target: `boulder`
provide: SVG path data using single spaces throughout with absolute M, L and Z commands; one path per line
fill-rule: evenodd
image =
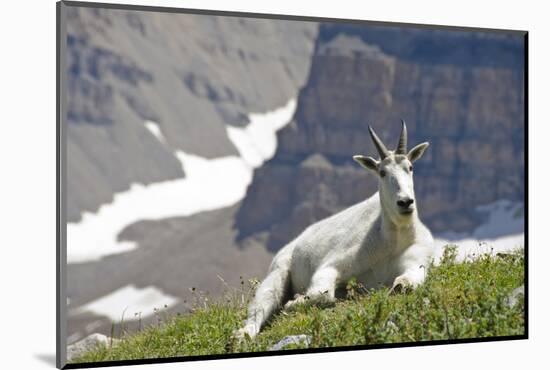
M 82 339 L 74 343 L 67 346 L 67 361 L 71 361 L 78 357 L 87 352 L 95 349 L 101 346 L 110 346 L 115 343 L 119 341 L 118 339 L 112 339 L 102 334 L 98 333 L 93 333 Z
M 293 335 L 287 336 L 282 339 L 278 342 L 270 347 L 267 351 L 279 351 L 292 344 L 296 344 L 296 345 L 304 343 L 307 347 L 310 345 L 311 341 L 311 336 L 310 336 L 302 334 L 298 335 Z

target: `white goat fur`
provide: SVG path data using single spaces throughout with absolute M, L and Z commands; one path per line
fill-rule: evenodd
M 378 161 L 370 157 L 354 156 L 355 160 L 379 177 L 379 191 L 369 198 L 334 215 L 311 225 L 296 238 L 281 249 L 274 257 L 267 276 L 259 286 L 248 310 L 248 317 L 243 327 L 235 333 L 237 337 L 242 338 L 247 335 L 253 338 L 272 314 L 284 304 L 284 300 L 295 294 L 294 299 L 288 302 L 285 308 L 308 299 L 312 302 L 330 303 L 352 277 L 368 288 L 384 285 L 392 287 L 392 291 L 398 291 L 403 288 L 414 288 L 423 282 L 432 253 L 433 239 L 429 229 L 419 220 L 416 208 L 407 206 L 407 214 L 403 213 L 396 201 L 407 198 L 415 201 L 412 177 L 412 162 L 421 157 L 429 143 L 421 143 L 406 154 L 398 150 L 381 153 L 382 160 Z M 403 122 L 404 146 L 406 151 L 406 127 Z

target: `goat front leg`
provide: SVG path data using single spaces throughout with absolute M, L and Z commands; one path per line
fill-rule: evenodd
M 394 280 L 389 294 L 393 294 L 410 292 L 424 282 L 426 275 L 426 265 L 427 263 L 424 258 L 420 258 L 413 253 L 408 254 L 404 254 L 399 262 L 401 274 L 398 275 Z
M 336 269 L 332 267 L 324 267 L 326 268 L 319 269 L 313 276 L 309 287 L 304 295 L 299 294 L 285 305 L 285 309 L 289 309 L 298 304 L 307 303 L 325 306 L 332 306 L 335 302 L 335 296 L 336 284 L 338 276 L 338 273 Z
M 423 283 L 425 279 L 425 275 L 424 266 L 418 266 L 415 268 L 411 268 L 395 278 L 391 289 L 390 290 L 390 294 L 406 293 L 411 291 Z
M 404 274 L 395 278 L 395 279 L 390 290 L 389 294 L 394 295 L 394 294 L 407 293 L 413 290 L 418 284 L 415 285 L 409 278 L 406 274 Z

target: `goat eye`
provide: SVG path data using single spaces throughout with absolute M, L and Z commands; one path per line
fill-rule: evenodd
M 387 174 L 386 173 L 384 170 L 380 170 L 380 176 L 383 177 Z
M 413 168 L 412 164 L 409 168 L 409 171 L 412 172 L 413 170 Z

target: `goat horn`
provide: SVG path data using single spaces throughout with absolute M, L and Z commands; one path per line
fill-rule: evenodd
M 402 129 L 397 147 L 395 154 L 402 154 L 404 155 L 407 154 L 407 131 L 406 124 L 404 120 L 401 120 L 402 124 Z
M 369 132 L 378 152 L 380 156 L 381 160 L 382 160 L 389 156 L 389 152 L 388 150 L 376 134 L 370 125 L 369 126 Z

